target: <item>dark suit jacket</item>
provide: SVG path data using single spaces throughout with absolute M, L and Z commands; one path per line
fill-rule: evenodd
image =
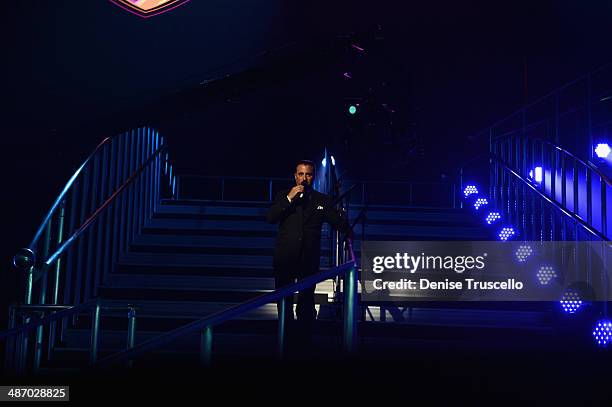
M 290 190 L 285 190 L 278 193 L 267 215 L 267 222 L 272 223 L 279 223 L 279 227 L 274 256 L 274 266 L 276 273 L 287 273 L 296 277 L 302 277 L 313 274 L 319 271 L 320 250 L 321 242 L 321 230 L 323 222 L 327 222 L 344 232 L 348 229 L 348 221 L 345 216 L 334 208 L 328 195 L 312 190 L 308 199 L 301 199 L 297 198 L 289 202 L 287 196 Z

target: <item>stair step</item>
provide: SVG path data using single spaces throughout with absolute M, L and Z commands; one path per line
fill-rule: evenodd
M 161 264 L 128 264 L 118 263 L 115 274 L 144 274 L 157 275 L 204 276 L 245 277 L 259 277 L 274 278 L 274 272 L 272 267 L 245 267 L 229 266 L 223 267 L 201 266 L 184 266 L 177 265 L 169 266 Z
M 274 278 L 268 277 L 230 277 L 208 276 L 169 276 L 165 275 L 157 276 L 153 276 L 145 274 L 139 274 L 121 275 L 115 274 L 110 277 L 108 286 L 115 288 L 169 289 L 182 290 L 180 289 L 195 290 L 247 291 L 269 291 L 274 290 Z M 317 285 L 317 292 L 329 292 L 333 287 L 333 280 L 329 279 L 322 282 Z
M 157 209 L 153 217 L 157 219 L 170 219 L 183 220 L 188 219 L 200 221 L 204 220 L 215 221 L 258 221 L 266 223 L 267 208 L 237 207 L 208 207 L 186 206 L 163 206 Z M 473 215 L 467 213 L 442 211 L 428 212 L 381 210 L 370 210 L 366 212 L 368 224 L 441 224 L 469 224 Z M 357 209 L 350 209 L 349 214 L 349 219 L 355 219 L 361 211 Z
M 271 292 L 272 290 L 258 290 L 254 289 L 248 290 L 194 290 L 186 288 L 168 288 L 164 289 L 133 287 L 105 287 L 103 286 L 99 288 L 99 294 L 102 298 L 109 299 L 124 299 L 128 302 L 133 303 L 143 300 L 165 301 L 180 298 L 185 301 L 210 302 L 229 302 L 237 304 L 251 300 L 261 295 Z M 328 293 L 315 293 L 315 303 L 328 303 Z
M 120 264 L 129 265 L 162 265 L 170 267 L 179 266 L 212 267 L 236 267 L 259 268 L 272 268 L 273 264 L 272 255 L 265 256 L 247 255 L 227 255 L 205 254 L 191 254 L 181 253 L 179 256 L 171 253 L 127 253 L 119 259 Z M 329 262 L 328 258 L 320 257 L 321 264 L 325 264 Z

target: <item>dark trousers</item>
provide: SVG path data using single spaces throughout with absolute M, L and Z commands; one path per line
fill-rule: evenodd
M 315 286 L 298 292 L 295 316 L 293 310 L 294 296 L 289 296 L 285 298 L 285 315 L 286 341 L 288 349 L 293 349 L 299 351 L 304 351 L 311 346 L 314 323 L 317 316 L 315 305 Z M 295 282 L 298 279 L 289 275 L 289 273 L 284 273 L 278 272 L 275 278 L 275 288 L 279 288 Z M 277 302 L 277 308 L 280 316 L 280 302 Z

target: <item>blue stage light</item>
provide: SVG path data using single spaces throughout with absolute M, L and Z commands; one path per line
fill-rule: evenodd
M 322 162 L 321 163 L 323 167 L 326 167 L 326 158 L 323 158 Z
M 511 237 L 515 234 L 515 232 L 514 228 L 510 227 L 505 227 L 503 228 L 502 228 L 498 235 L 499 239 L 503 241 L 509 240 L 507 239 Z
M 523 245 L 519 246 L 515 253 L 516 256 L 519 262 L 525 262 L 530 255 L 532 254 L 533 250 L 530 245 Z
M 560 299 L 560 304 L 564 312 L 571 314 L 575 313 L 583 304 L 580 294 L 572 290 L 567 290 L 563 295 L 561 301 Z
M 329 158 L 331 158 L 331 162 L 333 166 L 337 165 L 335 163 L 335 159 L 333 155 Z
M 487 216 L 485 220 L 486 220 L 487 224 L 491 225 L 492 224 L 498 220 L 501 219 L 501 214 L 500 216 L 499 212 L 490 212 Z
M 488 203 L 488 200 L 485 198 L 478 198 L 474 204 L 474 207 L 477 211 L 481 206 L 489 204 Z
M 604 346 L 604 347 L 608 345 L 612 338 L 612 321 L 603 319 L 605 320 L 599 320 L 595 325 L 593 332 L 593 336 L 595 340 L 599 346 Z
M 469 185 L 465 187 L 464 192 L 465 197 L 467 197 L 472 194 L 477 194 L 478 192 L 478 190 L 476 186 L 472 185 Z
M 611 151 L 612 151 L 610 147 L 607 143 L 600 143 L 596 146 L 595 151 L 597 157 L 602 158 L 607 158 Z
M 557 277 L 557 273 L 556 272 L 553 268 L 552 266 L 542 266 L 538 271 L 535 276 L 539 279 L 538 280 L 541 285 L 548 285 L 549 283 L 552 279 Z
M 530 170 L 529 174 L 530 178 L 531 178 L 537 182 L 537 183 L 541 183 L 543 178 L 543 172 L 542 167 L 536 167 L 532 170 Z

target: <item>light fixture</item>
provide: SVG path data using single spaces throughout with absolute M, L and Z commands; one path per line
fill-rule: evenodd
M 542 266 L 538 271 L 535 276 L 539 279 L 538 280 L 541 285 L 548 285 L 549 283 L 552 279 L 557 277 L 557 273 L 555 271 L 552 266 Z
M 498 220 L 501 219 L 501 216 L 499 212 L 489 212 L 485 220 L 486 220 L 487 224 L 491 225 L 492 224 Z
M 514 235 L 515 235 L 515 231 L 513 227 L 505 227 L 501 229 L 498 235 L 499 239 L 503 241 L 507 241 L 508 239 Z
M 465 187 L 464 192 L 464 196 L 467 197 L 470 195 L 479 193 L 478 192 L 478 190 L 476 186 L 474 185 L 469 185 Z
M 597 157 L 602 158 L 607 158 L 611 151 L 612 151 L 610 147 L 607 143 L 600 143 L 596 146 L 595 151 Z

